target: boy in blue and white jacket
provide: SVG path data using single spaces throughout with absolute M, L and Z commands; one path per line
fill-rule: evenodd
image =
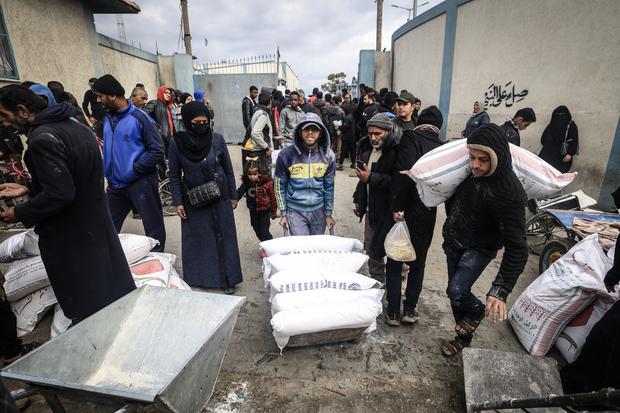
M 334 179 L 336 167 L 335 156 L 330 147 L 330 136 L 319 116 L 313 113 L 306 113 L 296 127 L 293 134 L 294 144 L 287 147 L 280 152 L 276 162 L 275 177 L 275 189 L 278 207 L 281 214 L 280 225 L 289 228 L 292 235 L 315 235 L 324 233 L 326 226 L 332 227 L 335 223 L 332 214 L 334 203 Z

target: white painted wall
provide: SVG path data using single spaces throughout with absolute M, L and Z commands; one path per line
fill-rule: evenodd
M 446 16 L 442 15 L 423 24 L 397 40 L 394 45 L 393 89 L 398 93 L 403 89 L 407 89 L 422 101 L 423 106 L 438 105 L 439 100 L 442 66 Z

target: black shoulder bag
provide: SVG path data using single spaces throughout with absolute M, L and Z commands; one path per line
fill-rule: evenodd
M 203 174 L 206 180 L 204 184 L 188 189 L 188 196 L 191 207 L 200 208 L 212 205 L 221 198 L 221 191 L 217 182 L 217 167 L 218 163 L 217 154 L 215 154 L 216 160 L 215 164 L 216 172 L 209 174 L 205 174 L 203 163 L 207 163 L 205 157 L 205 162 L 201 161 L 200 166 Z

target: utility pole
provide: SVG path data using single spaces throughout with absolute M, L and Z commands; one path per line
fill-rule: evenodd
M 189 25 L 188 2 L 188 0 L 180 0 L 182 14 L 182 18 L 184 34 L 184 40 L 185 50 L 187 54 L 192 55 L 191 37 Z
M 377 6 L 377 11 L 376 34 L 376 51 L 381 51 L 381 47 L 382 27 L 382 16 L 383 0 L 376 0 Z

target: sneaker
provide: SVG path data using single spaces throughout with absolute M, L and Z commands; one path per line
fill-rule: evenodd
M 228 295 L 231 295 L 235 293 L 235 287 L 230 287 L 225 289 L 224 288 L 224 293 Z
M 336 168 L 336 170 L 341 171 L 343 171 L 344 168 L 342 164 L 339 164 Z
M 390 326 L 391 326 L 395 327 L 400 325 L 400 315 L 398 314 L 391 314 L 388 312 L 386 312 L 385 315 L 386 324 Z
M 351 163 L 350 167 L 351 169 L 355 169 L 356 167 L 357 166 L 353 163 Z
M 418 313 L 414 310 L 412 311 L 405 311 L 401 319 L 402 322 L 408 324 L 412 324 L 416 323 L 419 319 L 419 317 Z

